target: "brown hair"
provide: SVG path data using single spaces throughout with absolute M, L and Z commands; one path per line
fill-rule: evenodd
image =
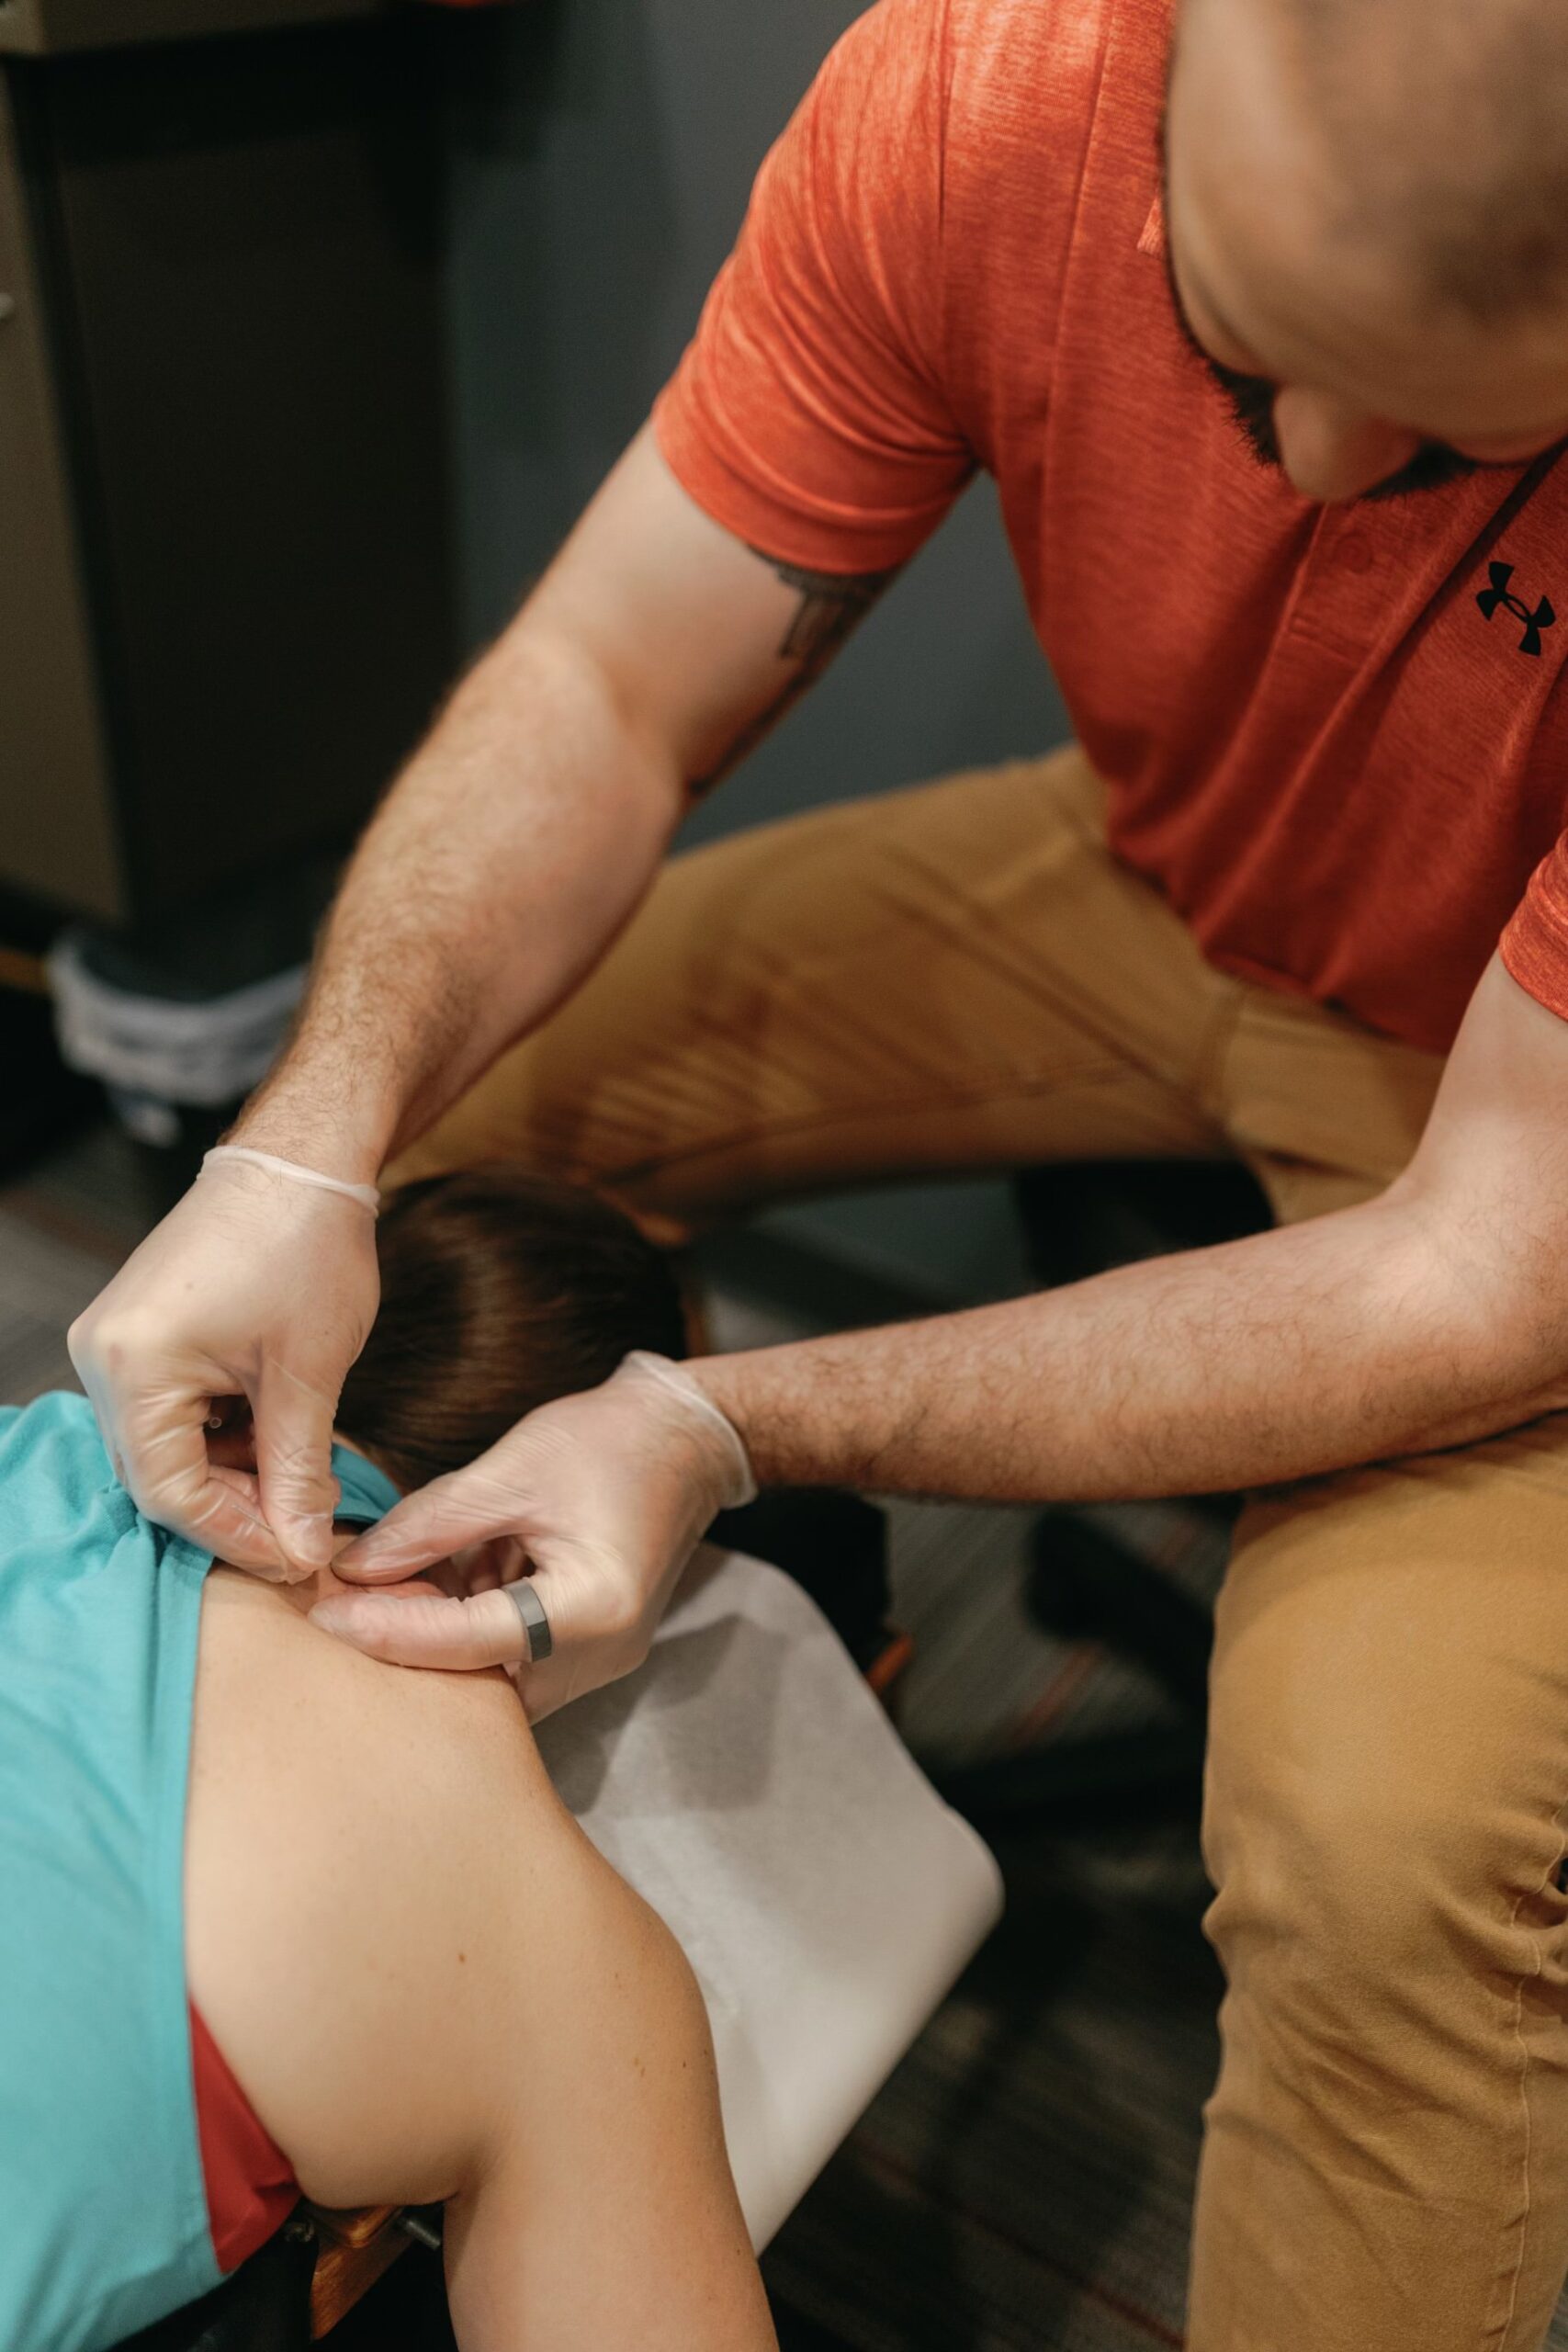
M 597 1385 L 634 1347 L 680 1357 L 686 1345 L 682 1299 L 670 1262 L 623 1213 L 592 1192 L 502 1164 L 409 1185 L 393 1194 L 378 1225 L 383 1296 L 378 1320 L 341 1393 L 337 1425 L 406 1491 L 474 1459 L 525 1413 L 554 1397 Z

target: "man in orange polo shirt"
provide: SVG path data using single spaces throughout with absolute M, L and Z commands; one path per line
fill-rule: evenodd
M 746 227 L 676 378 L 526 608 L 474 670 L 374 823 L 342 893 L 296 1043 L 237 1132 L 265 1160 L 215 1165 L 76 1329 L 79 1364 L 143 1506 L 265 1571 L 310 1560 L 325 1536 L 330 1408 L 376 1301 L 368 1222 L 338 1186 L 519 1151 L 608 1183 L 667 1227 L 842 1180 L 1108 1154 L 1238 1155 L 1259 1174 L 1280 1218 L 1269 1234 L 973 1314 L 698 1363 L 688 1376 L 646 1363 L 527 1422 L 481 1464 L 412 1499 L 362 1546 L 361 1574 L 384 1580 L 486 1537 L 528 1551 L 557 1649 L 525 1677 L 536 1713 L 637 1662 L 687 1546 L 722 1497 L 758 1477 L 1021 1500 L 1255 1487 L 1219 1617 L 1207 1835 L 1229 1994 L 1198 2211 L 1190 2342 L 1201 2352 L 1525 2352 L 1543 2336 L 1568 2259 L 1568 865 L 1560 839 L 1568 763 L 1568 17 L 1503 0 L 880 0 L 840 44 L 762 172 Z M 980 467 L 994 472 L 1026 598 L 1074 718 L 1075 750 L 731 839 L 654 875 L 682 812 L 802 692 Z M 531 1656 L 521 1613 L 500 1590 L 333 1603 L 336 1628 L 381 1654 L 458 1665 Z M 254 1400 L 260 1481 L 212 1467 L 201 1432 L 211 1393 Z

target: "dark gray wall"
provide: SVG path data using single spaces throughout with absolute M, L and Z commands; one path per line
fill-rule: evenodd
M 735 236 L 754 171 L 831 43 L 860 11 L 853 0 L 524 0 L 515 9 L 456 28 L 461 54 L 453 102 L 454 336 L 467 619 L 476 643 L 500 625 L 643 416 L 693 329 L 707 285 Z M 1021 605 L 988 484 L 981 483 L 887 598 L 828 680 L 689 828 L 694 841 L 825 801 L 875 790 L 1059 741 L 1065 723 Z M 1012 1271 L 1008 1227 L 996 1187 L 965 1186 L 781 1212 L 784 1223 L 861 1257 L 889 1261 L 957 1291 L 997 1287 Z

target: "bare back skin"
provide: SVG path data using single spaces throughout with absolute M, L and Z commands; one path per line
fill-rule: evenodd
M 550 1788 L 516 1695 L 504 1678 L 400 1670 L 363 1657 L 304 1620 L 315 1585 L 286 1590 L 217 1566 L 204 1596 L 186 1838 L 186 1946 L 190 1993 L 264 2123 L 293 2163 L 306 2195 L 333 2207 L 446 2199 L 446 2265 L 454 2325 L 464 2352 L 764 2352 L 775 2340 L 725 2155 L 708 2026 L 694 1977 L 668 1930 L 593 1850 Z

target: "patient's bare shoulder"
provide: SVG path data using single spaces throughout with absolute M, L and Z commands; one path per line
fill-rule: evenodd
M 309 2192 L 329 2202 L 398 2201 L 450 2195 L 474 2158 L 474 2076 L 458 2045 L 484 1982 L 538 1941 L 532 1917 L 543 1894 L 554 1919 L 577 1886 L 604 1871 L 547 1781 L 518 1698 L 505 1679 L 414 1672 L 368 1659 L 311 1625 L 282 1589 L 215 1567 L 205 1592 L 196 1698 L 186 1838 L 186 1953 L 190 1993 L 263 2120 L 295 2164 Z
M 221 1746 L 203 1741 L 203 1715 L 215 1715 L 220 1690 L 225 1719 L 233 1707 L 256 1736 L 274 1737 L 273 1712 L 254 1698 L 259 1680 L 281 1678 L 271 1700 L 295 1719 L 296 1730 L 312 1745 L 349 1741 L 351 1719 L 363 1711 L 377 1725 L 400 1726 L 412 1738 L 419 1723 L 450 1726 L 462 1742 L 492 1740 L 502 1762 L 521 1772 L 539 1771 L 535 1746 L 516 1694 L 503 1673 L 459 1674 L 401 1669 L 372 1660 L 310 1623 L 308 1611 L 329 1590 L 341 1589 L 330 1570 L 292 1588 L 270 1584 L 220 1564 L 209 1572 L 204 1592 L 193 1772 L 219 1770 L 233 1760 L 235 1725 L 227 1722 Z M 323 1720 L 319 1714 L 320 1702 L 330 1690 L 333 1712 Z M 371 1727 L 355 1724 L 355 1741 Z
M 456 2335 L 472 2352 L 568 2343 L 652 2352 L 759 2352 L 775 2343 L 726 2158 L 711 2040 L 697 1984 L 668 1929 L 592 1849 L 549 1788 L 516 1695 L 505 1680 L 403 1670 L 364 1657 L 309 1623 L 281 1591 L 214 1571 L 204 1611 L 187 1840 L 187 1950 L 192 1996 L 309 2196 L 338 2207 L 447 2199 L 447 2267 Z

